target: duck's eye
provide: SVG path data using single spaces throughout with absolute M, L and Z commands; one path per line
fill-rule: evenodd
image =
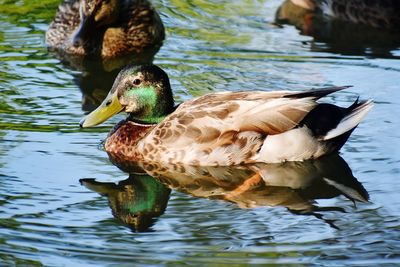
M 134 85 L 137 86 L 141 84 L 141 80 L 139 79 L 134 79 L 133 82 Z

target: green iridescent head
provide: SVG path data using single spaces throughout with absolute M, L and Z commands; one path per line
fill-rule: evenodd
M 80 127 L 89 127 L 97 125 L 103 122 L 119 112 L 124 111 L 129 114 L 129 118 L 140 123 L 157 123 L 164 119 L 169 113 L 173 111 L 174 106 L 174 102 L 168 76 L 162 69 L 154 65 L 144 65 L 139 67 L 129 66 L 122 70 L 117 77 L 108 95 L 99 107 L 81 120 Z

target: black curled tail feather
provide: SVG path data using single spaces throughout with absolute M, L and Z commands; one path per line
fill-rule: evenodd
M 326 133 L 326 135 L 322 138 L 326 141 L 339 136 L 346 133 L 346 132 L 354 130 L 357 126 L 364 118 L 366 116 L 373 106 L 373 101 L 369 100 L 358 102 L 358 98 L 355 103 L 352 104 L 349 108 L 345 109 L 345 115 L 337 126 L 333 129 Z
M 286 98 L 300 98 L 311 97 L 315 99 L 319 99 L 329 94 L 346 89 L 351 87 L 353 86 L 332 86 L 334 87 L 314 88 L 306 91 L 291 93 L 284 96 Z
M 324 103 L 319 104 L 305 116 L 303 120 L 301 121 L 300 126 L 304 125 L 308 127 L 316 138 L 320 139 L 324 137 L 329 131 L 337 127 L 341 120 L 345 117 L 346 113 L 346 108 L 342 108 L 332 104 Z
M 323 103 L 316 106 L 301 122 L 299 126 L 307 126 L 315 137 L 320 140 L 325 142 L 331 146 L 332 150 L 338 151 L 347 140 L 353 131 L 366 115 L 373 105 L 371 100 L 363 101 L 359 102 L 358 97 L 353 104 L 346 108 L 339 107 L 332 104 Z

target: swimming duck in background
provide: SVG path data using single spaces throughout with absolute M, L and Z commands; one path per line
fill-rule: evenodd
M 165 37 L 164 27 L 158 14 L 149 2 L 144 0 L 66 0 L 59 7 L 57 13 L 46 34 L 46 42 L 53 49 L 69 54 L 79 56 L 86 56 L 94 58 L 108 59 L 132 53 L 138 53 L 147 47 L 160 46 Z
M 168 76 L 163 70 L 154 65 L 144 65 L 139 67 L 128 66 L 120 72 L 109 94 L 100 106 L 80 122 L 80 127 L 90 127 L 101 123 L 117 113 L 124 111 L 129 114 L 128 118 L 117 125 L 105 142 L 105 149 L 114 159 L 139 161 L 173 163 L 203 166 L 223 166 L 262 162 L 270 163 L 274 162 L 297 161 L 320 157 L 339 150 L 347 140 L 351 133 L 366 115 L 373 105 L 371 100 L 359 102 L 357 100 L 346 109 L 331 104 L 315 102 L 320 98 L 348 87 L 331 87 L 300 92 L 286 91 L 265 92 L 261 91 L 210 93 L 183 103 L 175 108 Z
M 317 12 L 309 9 L 304 8 L 295 4 L 290 0 L 286 0 L 281 4 L 276 13 L 275 22 L 279 25 L 293 25 L 299 30 L 301 34 L 313 37 L 309 42 L 309 47 L 311 51 L 324 52 L 346 55 L 357 55 L 373 57 L 396 58 L 397 56 L 396 52 L 400 44 L 400 35 L 393 29 L 389 29 L 375 28 L 365 24 L 355 23 L 349 23 L 348 21 L 339 19 L 333 19 L 328 16 L 324 16 L 321 12 Z
M 367 25 L 377 28 L 384 28 L 397 30 L 400 26 L 400 1 L 396 0 L 370 0 L 366 1 L 362 0 L 289 0 L 294 4 L 303 8 L 317 12 L 320 12 L 326 15 L 339 19 Z

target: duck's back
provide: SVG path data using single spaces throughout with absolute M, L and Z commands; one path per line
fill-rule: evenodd
M 165 30 L 162 21 L 154 7 L 147 1 L 140 1 L 126 0 L 122 2 L 122 8 L 123 12 L 120 14 L 118 26 L 108 28 L 105 32 L 103 40 L 102 53 L 102 58 L 109 58 L 132 52 L 139 53 L 143 51 L 143 49 L 150 47 L 160 47 L 165 37 Z
M 56 15 L 54 19 L 50 25 L 46 33 L 46 41 L 49 46 L 56 48 L 60 48 L 70 42 L 70 38 L 73 33 L 78 27 L 80 23 L 79 8 L 79 0 L 66 0 L 61 4 L 59 6 Z

